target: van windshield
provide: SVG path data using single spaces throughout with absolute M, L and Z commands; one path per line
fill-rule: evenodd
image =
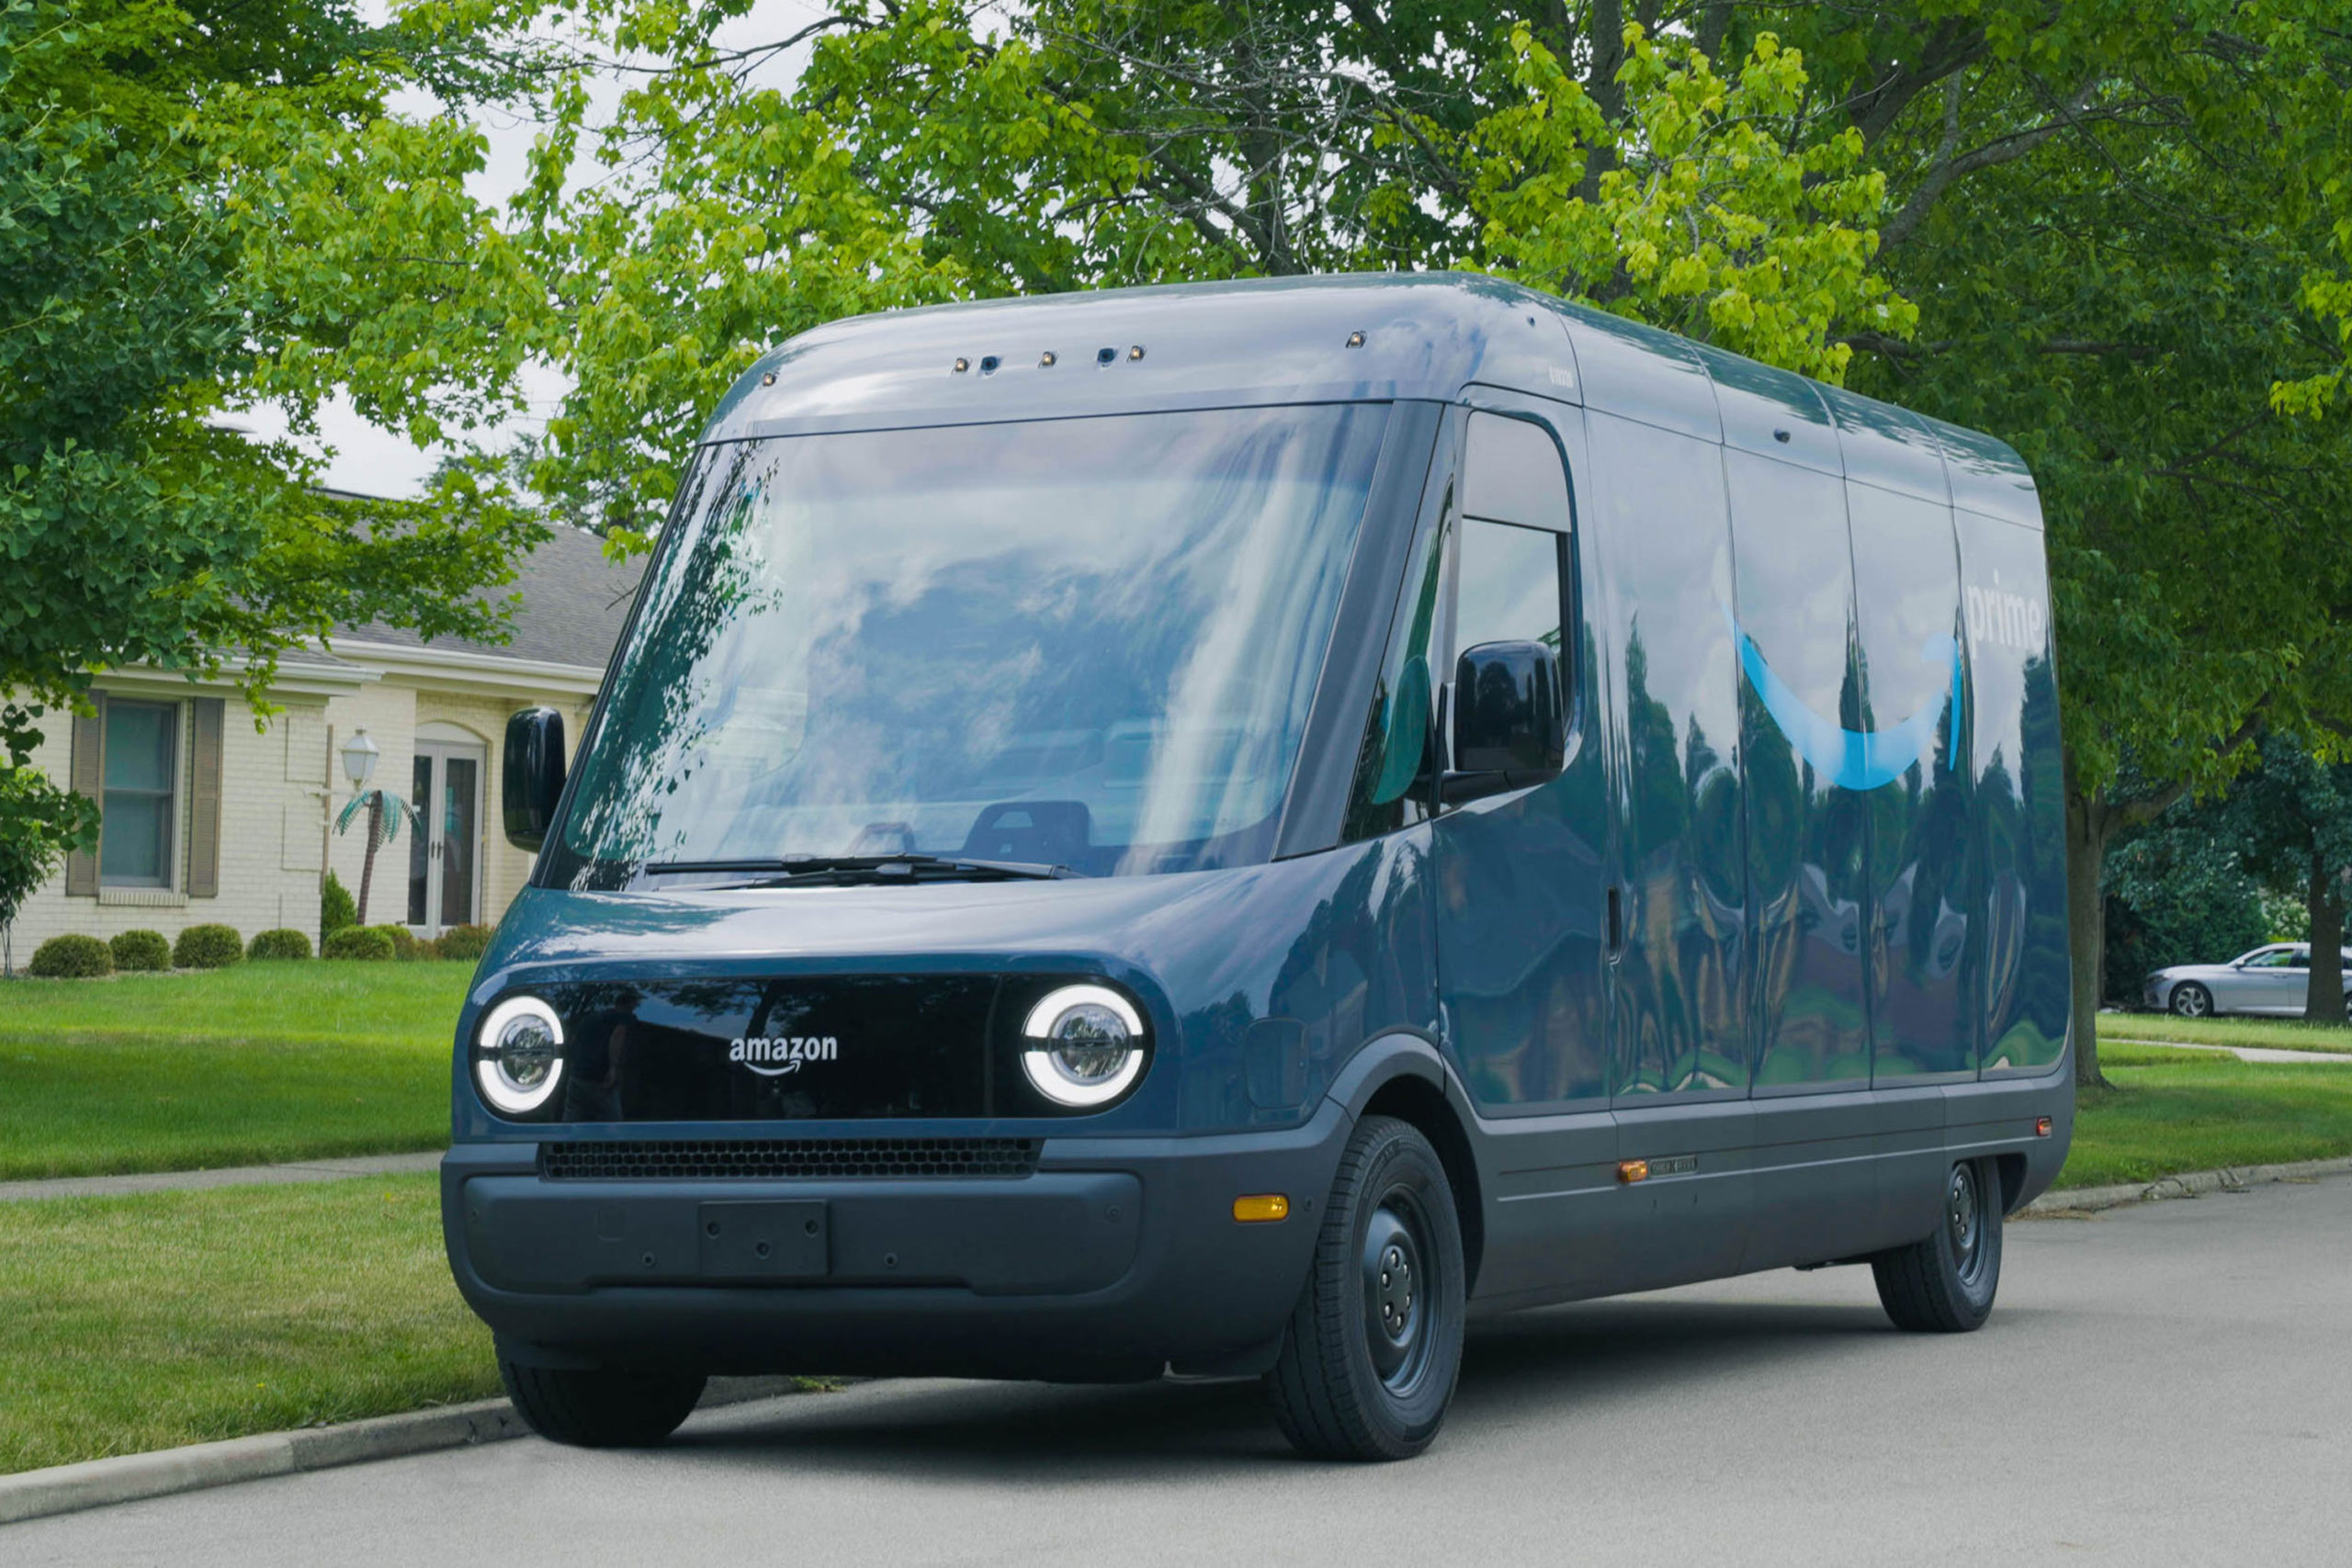
M 1212 868 L 1265 859 L 1294 766 L 1388 414 L 1385 404 L 1191 412 L 763 439 L 706 449 L 693 472 L 586 756 L 548 874 L 560 886 L 618 888 L 662 866 L 903 855 L 987 857 L 1102 875 Z

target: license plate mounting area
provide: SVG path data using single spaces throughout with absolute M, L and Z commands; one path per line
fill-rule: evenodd
M 702 1277 L 714 1280 L 800 1280 L 823 1278 L 829 1271 L 830 1243 L 827 1203 L 820 1200 L 760 1201 L 708 1201 L 698 1204 L 696 1222 Z

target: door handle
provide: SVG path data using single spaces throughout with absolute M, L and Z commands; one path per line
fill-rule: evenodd
M 1613 962 L 1622 955 L 1624 935 L 1623 891 L 1618 885 L 1611 884 L 1606 890 L 1605 956 Z

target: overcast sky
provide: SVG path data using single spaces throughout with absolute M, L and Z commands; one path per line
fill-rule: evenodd
M 327 459 L 323 482 L 334 488 L 390 498 L 414 496 L 446 448 L 419 449 L 398 433 L 376 428 L 361 419 L 346 400 L 337 399 L 320 412 L 320 441 L 308 444 Z M 475 197 L 500 209 L 526 182 L 529 150 L 541 127 L 510 113 L 491 109 L 476 116 L 489 143 L 486 167 L 469 183 Z M 528 367 L 522 388 L 527 407 L 516 419 L 494 430 L 466 433 L 467 438 L 490 447 L 503 446 L 517 430 L 539 430 L 554 412 L 568 383 L 550 367 Z M 831 8 L 813 0 L 758 0 L 749 14 L 724 29 L 722 42 L 740 43 L 786 36 Z M 266 437 L 284 436 L 288 425 L 282 411 L 266 405 L 233 415 L 231 421 Z M 806 46 L 761 73 L 764 79 L 780 85 L 796 76 L 806 58 Z M 395 100 L 395 107 L 411 114 L 428 115 L 436 107 L 428 96 L 412 93 Z M 596 96 L 600 109 L 607 112 L 621 90 L 618 81 L 609 79 Z M 366 9 L 380 12 L 388 7 L 371 4 Z

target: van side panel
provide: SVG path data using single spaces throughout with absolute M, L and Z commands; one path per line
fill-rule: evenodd
M 1873 1048 L 1872 1081 L 1882 1087 L 1975 1075 L 1974 1000 L 1963 985 L 1963 960 L 1970 924 L 1971 773 L 1958 725 L 1965 710 L 1958 552 L 1950 508 L 1862 484 L 1849 484 L 1849 500 L 1857 587 L 1858 626 L 1869 728 L 1888 750 L 1877 762 L 1900 773 L 1866 792 L 1871 821 L 1870 917 L 1865 923 Z
M 1640 1288 L 1736 1271 L 1744 1258 L 1750 1211 L 1746 883 L 1737 661 L 1724 609 L 1734 594 L 1734 567 L 1719 446 L 1589 411 L 1588 425 L 1599 497 L 1589 531 L 1608 590 L 1597 633 L 1616 656 L 1611 795 L 1617 818 L 1611 882 L 1622 890 L 1623 936 L 1610 976 L 1613 1101 L 1624 1157 L 1693 1160 L 1689 1173 L 1654 1179 L 1621 1200 L 1620 1288 Z
M 1718 447 L 1594 412 L 1588 415 L 1600 500 L 1592 531 L 1609 588 L 1600 638 L 1621 657 L 1618 880 L 1623 897 L 1624 939 L 1613 972 L 1613 1092 L 1619 1106 L 1645 1104 L 1662 1094 L 1730 1091 L 1744 1098 L 1747 1084 L 1744 838 L 1737 662 L 1724 609 L 1734 594 L 1731 542 Z
M 1870 1057 L 1862 954 L 1865 808 L 1856 791 L 1838 784 L 1840 731 L 1860 728 L 1861 702 L 1852 649 L 1853 595 L 1845 484 L 1830 475 L 1725 450 L 1736 551 L 1736 616 L 1740 633 L 1742 725 L 1747 763 L 1747 863 L 1755 932 L 1755 1088 L 1758 1096 L 1868 1086 Z
M 2066 910 L 2061 744 L 2042 535 L 2034 529 L 1963 510 L 1954 513 L 1960 536 L 1965 622 L 1973 706 L 1972 765 L 1975 773 L 1979 912 L 1984 927 L 1977 994 L 1982 1021 L 1981 1071 L 1984 1077 L 2047 1071 L 2064 1053 L 2071 992 Z

